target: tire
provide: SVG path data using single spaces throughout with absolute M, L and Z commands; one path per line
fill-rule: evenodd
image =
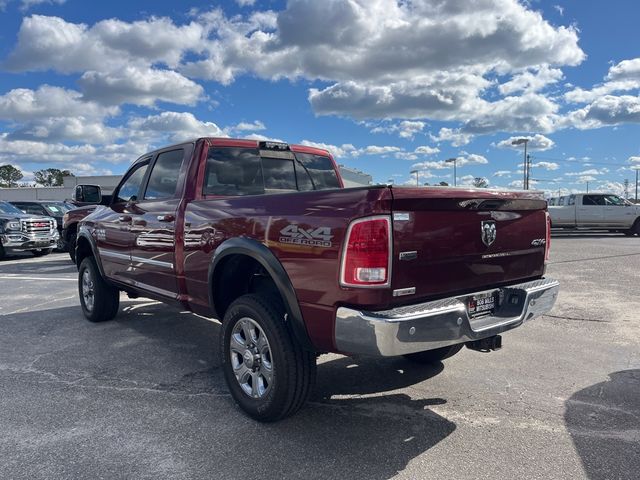
M 106 283 L 101 275 L 93 257 L 87 257 L 82 262 L 79 269 L 78 284 L 80 302 L 83 313 L 87 320 L 94 322 L 99 322 L 111 320 L 117 315 L 119 307 L 119 290 Z
M 404 355 L 404 357 L 413 362 L 423 364 L 434 364 L 451 357 L 460 351 L 465 344 L 455 344 L 457 345 L 448 346 L 436 349 Z
M 221 366 L 229 389 L 234 399 L 244 412 L 257 421 L 266 422 L 278 421 L 294 414 L 305 404 L 315 384 L 316 368 L 316 353 L 303 350 L 294 338 L 284 321 L 285 311 L 280 298 L 257 294 L 249 294 L 236 299 L 228 309 L 222 323 L 221 345 L 222 359 Z
M 31 250 L 31 252 L 35 257 L 39 257 L 49 255 L 52 251 L 52 249 L 39 249 L 35 250 Z

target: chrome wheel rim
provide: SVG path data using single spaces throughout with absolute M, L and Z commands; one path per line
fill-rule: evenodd
M 91 277 L 89 270 L 88 269 L 83 272 L 82 279 L 82 294 L 85 306 L 88 311 L 92 311 L 94 306 L 95 294 L 94 296 L 95 290 L 94 283 Z
M 261 398 L 267 395 L 271 388 L 273 381 L 273 364 L 269 342 L 262 328 L 252 318 L 244 317 L 237 321 L 232 330 L 230 341 L 230 359 L 234 374 L 238 383 L 245 394 L 253 398 Z

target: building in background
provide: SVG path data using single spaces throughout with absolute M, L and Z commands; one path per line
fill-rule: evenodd
M 110 194 L 117 185 L 121 178 L 119 174 L 109 176 L 96 176 L 64 177 L 63 182 L 63 186 L 57 187 L 22 187 L 0 188 L 0 200 L 11 201 L 59 201 L 71 199 L 76 185 L 79 184 L 86 184 L 99 185 L 105 194 Z
M 373 179 L 371 175 L 363 172 L 359 170 L 341 165 L 338 166 L 345 188 L 371 185 L 373 183 Z

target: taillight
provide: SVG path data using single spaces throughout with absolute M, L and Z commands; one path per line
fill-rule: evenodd
M 549 260 L 550 249 L 551 241 L 551 218 L 548 212 L 545 212 L 546 220 L 546 231 L 545 254 L 545 262 Z
M 391 229 L 390 218 L 386 216 L 375 216 L 356 220 L 351 223 L 348 229 L 342 257 L 340 280 L 341 286 L 358 287 L 384 287 L 390 285 L 391 249 Z

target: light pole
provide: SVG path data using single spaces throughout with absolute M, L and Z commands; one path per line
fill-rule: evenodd
M 530 140 L 529 138 L 520 138 L 512 141 L 512 145 L 517 146 L 524 144 L 524 160 L 523 164 L 524 168 L 523 169 L 524 173 L 523 180 L 523 189 L 528 190 L 529 188 L 529 172 L 527 150 L 527 145 Z
M 415 174 L 416 176 L 416 185 L 419 186 L 419 171 L 417 170 L 413 170 L 409 173 L 411 174 Z
M 446 160 L 445 159 L 445 163 L 453 163 L 453 167 L 454 169 L 453 171 L 454 187 L 457 186 L 457 173 L 456 169 L 457 165 L 457 157 L 455 158 L 450 158 Z
M 635 202 L 637 205 L 638 201 L 638 183 L 639 177 L 640 165 L 632 167 L 635 171 L 635 196 Z

